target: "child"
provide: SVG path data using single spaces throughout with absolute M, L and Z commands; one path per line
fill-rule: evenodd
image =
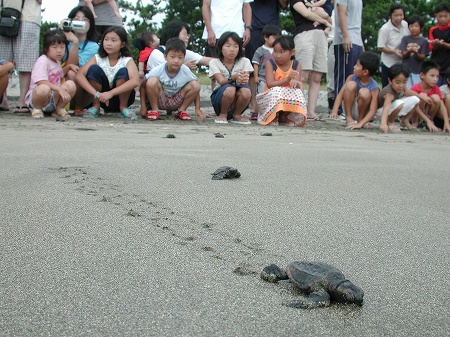
M 275 60 L 269 59 L 266 65 L 266 85 L 265 92 L 260 94 L 256 97 L 259 107 L 258 124 L 265 125 L 278 125 L 278 122 L 292 126 L 304 126 L 306 122 L 306 116 L 305 99 L 301 90 L 300 73 L 301 75 L 301 66 L 297 60 L 293 60 L 295 53 L 295 48 L 294 41 L 289 37 L 282 36 L 275 39 L 273 46 L 273 52 Z
M 439 65 L 441 70 L 439 80 L 437 84 L 439 86 L 446 83 L 445 78 L 445 72 L 450 66 L 450 3 L 441 3 L 435 7 L 435 16 L 439 24 L 429 29 L 430 50 L 432 51 L 430 60 L 433 61 Z
M 0 59 L 0 101 L 1 101 L 8 85 L 10 72 L 14 69 L 14 64 L 3 59 Z M 4 110 L 7 111 L 7 109 Z
M 421 100 L 419 106 L 430 119 L 435 123 L 437 118 L 442 120 L 442 128 L 443 132 L 448 131 L 450 132 L 449 120 L 446 106 L 442 100 L 442 96 L 439 88 L 436 84 L 439 78 L 439 66 L 432 61 L 425 61 L 421 66 L 420 72 L 421 82 L 411 87 L 412 91 L 416 92 Z
M 256 89 L 256 94 L 263 93 L 266 85 L 265 72 L 265 64 L 268 59 L 273 59 L 273 43 L 277 37 L 281 36 L 281 28 L 276 25 L 270 24 L 263 27 L 262 33 L 264 40 L 264 45 L 256 49 L 252 60 L 254 71 L 253 73 L 254 77 L 254 81 L 257 85 Z M 257 119 L 258 113 L 257 106 L 255 100 L 252 100 L 252 112 L 251 119 Z
M 420 66 L 425 59 L 429 55 L 428 40 L 422 36 L 422 31 L 424 24 L 423 18 L 418 15 L 412 15 L 407 21 L 410 34 L 402 38 L 399 49 L 401 50 L 404 64 L 410 69 L 411 73 L 408 79 L 407 88 L 410 88 L 421 81 L 419 76 Z
M 50 30 L 44 35 L 43 42 L 43 54 L 38 58 L 33 67 L 31 75 L 30 87 L 25 97 L 26 104 L 32 109 L 31 116 L 34 118 L 44 118 L 43 112 L 52 112 L 52 116 L 60 120 L 64 120 L 71 117 L 63 107 L 70 102 L 76 91 L 76 84 L 70 79 L 61 84 L 61 80 L 64 76 L 64 72 L 61 66 L 61 58 L 65 55 L 67 44 L 67 40 L 65 34 L 59 30 Z
M 106 0 L 98 3 L 107 2 L 108 2 L 117 18 L 121 21 L 123 20 L 116 3 L 115 0 Z M 97 16 L 94 9 L 94 1 L 92 0 L 86 0 L 84 1 L 86 5 L 89 8 L 93 14 L 94 18 L 97 18 Z
M 139 77 L 137 68 L 131 56 L 128 44 L 127 33 L 123 27 L 114 26 L 108 28 L 103 35 L 100 44 L 99 52 L 86 63 L 78 72 L 76 76 L 76 81 L 87 93 L 86 100 L 93 98 L 92 107 L 86 110 L 82 117 L 89 118 L 94 118 L 98 117 L 100 105 L 105 111 L 120 111 L 123 118 L 137 119 L 136 114 L 128 107 L 134 102 L 135 96 L 134 88 L 139 85 Z
M 378 105 L 377 116 L 381 121 L 380 129 L 385 133 L 389 131 L 398 132 L 400 131 L 400 127 L 396 125 L 395 121 L 398 117 L 403 118 L 402 124 L 411 130 L 413 128 L 409 122 L 409 120 L 416 111 L 426 122 L 431 132 L 439 130 L 428 117 L 418 107 L 420 99 L 414 91 L 407 89 L 407 82 L 411 72 L 407 66 L 403 63 L 394 65 L 388 70 L 388 78 L 389 84 L 381 90 L 378 100 Z
M 215 123 L 226 124 L 231 119 L 231 123 L 240 124 L 250 124 L 252 123 L 241 115 L 246 109 L 251 99 L 251 89 L 248 83 L 250 74 L 253 70 L 250 60 L 242 56 L 243 54 L 243 43 L 241 38 L 234 32 L 227 31 L 222 34 L 218 42 L 218 46 L 219 58 L 211 60 L 209 64 L 209 77 L 215 80 L 215 87 L 211 95 L 211 100 L 216 116 Z
M 147 94 L 152 110 L 146 112 L 144 117 L 148 120 L 155 120 L 161 118 L 157 108 L 168 110 L 179 110 L 178 114 L 178 118 L 182 120 L 191 120 L 191 116 L 185 111 L 200 93 L 200 85 L 197 81 L 196 77 L 188 67 L 184 63 L 186 51 L 186 47 L 184 42 L 178 38 L 170 38 L 165 45 L 165 54 L 166 63 L 161 64 L 153 68 L 146 76 L 147 81 L 145 85 Z
M 339 108 L 343 101 L 343 107 L 346 117 L 347 129 L 356 129 L 364 127 L 371 128 L 370 122 L 375 116 L 377 109 L 379 89 L 378 84 L 371 76 L 378 70 L 379 64 L 379 59 L 378 55 L 372 52 L 362 52 L 359 56 L 353 69 L 354 73 L 348 76 L 347 79 L 336 98 L 330 118 L 337 118 Z
M 446 78 L 447 84 L 443 84 L 440 88 L 441 93 L 443 98 L 444 104 L 447 110 L 447 112 L 449 115 L 449 120 L 450 118 L 450 66 L 447 70 L 446 74 Z
M 311 11 L 325 19 L 327 19 L 331 24 L 331 17 L 333 9 L 333 4 L 331 0 L 310 0 L 312 1 L 305 2 L 305 6 Z
M 151 32 L 143 32 L 139 39 L 135 40 L 133 43 L 139 50 L 138 66 L 139 76 L 142 80 L 147 72 L 147 63 L 150 56 L 154 49 L 158 48 L 160 40 L 155 33 L 150 31 Z

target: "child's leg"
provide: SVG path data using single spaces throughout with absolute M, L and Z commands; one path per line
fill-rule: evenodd
M 357 99 L 358 115 L 358 122 L 362 121 L 366 115 L 369 108 L 371 102 L 372 96 L 370 92 L 367 88 L 363 88 L 359 90 Z
M 349 81 L 351 82 L 348 82 L 343 86 L 341 90 L 344 90 L 343 93 L 344 108 L 346 117 L 346 121 L 347 125 L 350 124 L 354 123 L 354 120 L 352 115 L 352 111 L 357 91 L 357 83 L 353 81 Z
M 240 116 L 247 107 L 251 100 L 252 93 L 250 88 L 246 88 L 244 87 L 237 90 L 235 105 L 234 104 L 233 119 L 236 120 L 244 120 L 244 118 Z
M 88 79 L 88 80 L 92 87 L 94 87 L 95 90 L 101 92 L 102 90 L 102 85 L 94 80 Z M 98 110 L 100 109 L 100 102 L 98 98 L 93 98 L 93 100 L 92 107 Z
M 228 111 L 231 107 L 236 98 L 236 87 L 232 86 L 228 86 L 224 91 L 222 95 L 221 104 L 221 109 L 218 117 L 221 119 L 227 120 L 228 118 Z
M 7 71 L 3 76 L 0 77 L 0 96 L 2 97 L 8 85 L 9 79 L 9 75 Z
M 134 89 L 134 88 L 130 90 L 122 93 L 118 95 L 119 101 L 119 110 L 121 111 L 129 107 L 128 103 L 130 96 L 130 95 Z M 116 82 L 116 88 L 121 86 L 123 84 L 129 80 L 125 78 L 119 78 Z
M 441 100 L 439 96 L 435 94 L 433 95 L 431 95 L 430 98 L 432 99 L 432 103 L 431 106 L 428 111 L 431 120 L 433 120 L 437 116 L 441 109 Z
M 63 83 L 59 86 L 62 88 L 69 94 L 70 98 L 68 101 L 60 97 L 59 93 L 58 92 L 54 92 L 54 100 L 56 104 L 55 114 L 59 115 L 62 108 L 69 103 L 74 96 L 77 88 L 76 87 L 75 82 L 70 80 L 68 80 Z M 66 115 L 65 113 L 62 114 Z
M 179 108 L 179 111 L 185 111 L 199 96 L 200 88 L 200 83 L 196 81 L 192 81 L 187 84 L 181 89 L 181 93 L 184 98 L 182 103 Z
M 146 84 L 146 80 L 144 80 L 140 85 L 139 89 L 140 97 L 140 112 L 141 116 L 146 117 L 147 109 L 147 103 Z
M 158 78 L 154 77 L 150 77 L 152 78 L 148 79 L 145 85 L 146 90 L 145 90 L 152 110 L 157 111 L 158 111 L 158 99 L 162 94 L 163 96 L 163 89 L 161 84 Z M 142 107 L 141 110 L 142 112 Z
M 438 113 L 439 117 L 443 119 L 443 126 L 442 130 L 443 132 L 447 131 L 450 132 L 449 117 L 448 115 L 449 113 L 447 108 L 443 101 L 440 101 L 440 107 Z
M 328 13 L 321 7 L 311 7 L 311 11 L 316 14 L 325 19 L 328 19 L 329 17 Z
M 42 84 L 37 86 L 34 90 L 32 94 L 31 100 L 33 107 L 34 108 L 38 109 L 42 109 L 44 107 L 49 103 L 52 91 L 48 85 Z

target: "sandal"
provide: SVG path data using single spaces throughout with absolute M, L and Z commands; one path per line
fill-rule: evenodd
M 214 121 L 215 121 L 216 124 L 228 124 L 228 120 L 224 117 L 216 117 Z
M 91 107 L 87 109 L 82 116 L 84 118 L 97 118 L 98 116 L 98 109 L 94 107 Z
M 31 117 L 34 118 L 38 119 L 40 118 L 44 118 L 44 115 L 41 109 L 34 108 L 31 113 Z
M 136 120 L 137 118 L 137 116 L 131 109 L 127 108 L 126 108 L 121 111 L 122 118 L 130 119 L 131 120 Z
M 16 106 L 13 112 L 14 113 L 30 113 L 30 111 L 29 107 L 25 106 Z
M 68 113 L 64 108 L 62 108 L 58 111 L 53 112 L 51 116 L 55 118 L 58 120 L 63 121 L 71 117 Z
M 191 116 L 185 111 L 179 111 L 177 117 L 181 120 L 191 120 Z
M 73 115 L 77 117 L 81 117 L 85 114 L 86 110 L 87 109 L 75 109 L 73 114 L 75 114 Z
M 147 120 L 155 120 L 160 119 L 160 115 L 158 111 L 149 110 L 151 111 L 147 111 L 145 118 Z

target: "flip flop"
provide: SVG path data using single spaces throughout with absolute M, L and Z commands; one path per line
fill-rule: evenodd
M 29 107 L 25 106 L 16 106 L 13 112 L 14 113 L 30 113 L 30 111 Z
M 310 115 L 309 117 L 308 115 L 307 120 L 312 121 L 324 121 L 324 119 L 323 119 L 317 115 L 312 117 Z
M 138 118 L 136 114 L 130 109 L 128 108 L 126 108 L 122 110 L 121 113 L 122 118 L 133 120 L 136 120 Z
M 82 116 L 84 118 L 97 118 L 99 110 L 93 107 L 89 107 Z
M 44 118 L 44 115 L 41 109 L 38 109 L 34 108 L 31 113 L 31 117 L 37 119 Z
M 185 111 L 179 111 L 177 117 L 181 120 L 191 120 L 191 116 Z
M 148 110 L 150 111 L 147 111 L 145 118 L 147 120 L 156 120 L 160 118 L 160 115 L 158 111 Z
M 216 117 L 215 119 L 215 123 L 218 124 L 228 124 L 228 121 L 224 118 L 220 117 Z

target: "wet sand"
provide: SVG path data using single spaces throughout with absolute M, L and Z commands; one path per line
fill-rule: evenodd
M 385 135 L 376 130 L 347 131 L 340 122 L 310 122 L 306 128 L 217 125 L 212 120 L 183 122 L 169 117 L 155 122 L 123 120 L 116 115 L 101 116 L 97 121 L 77 118 L 62 123 L 50 118 L 34 120 L 27 116 L 0 112 L 1 168 L 2 335 L 12 335 L 243 336 L 319 335 L 360 336 L 448 336 L 449 298 L 449 211 L 450 135 L 409 132 Z M 291 260 L 315 260 L 333 264 L 366 292 L 363 307 L 338 305 L 312 310 L 291 309 L 281 303 L 295 296 L 288 287 L 260 281 L 259 272 L 266 264 L 275 263 L 284 266 Z M 215 181 L 210 174 L 222 165 L 236 166 L 242 174 L 240 179 Z M 176 135 L 174 139 L 165 138 L 169 133 Z M 219 131 L 225 138 L 215 138 Z M 273 136 L 260 136 L 270 131 Z

